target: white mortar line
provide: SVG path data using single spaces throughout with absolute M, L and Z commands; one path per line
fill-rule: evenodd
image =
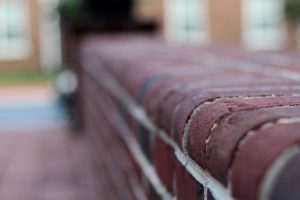
M 129 196 L 128 191 L 124 190 L 125 182 L 124 176 L 121 175 L 119 170 L 111 170 L 114 169 L 113 165 L 114 163 L 110 162 L 106 162 L 105 164 L 105 168 L 107 171 L 109 177 L 112 181 L 112 184 L 116 187 L 116 191 L 119 199 L 120 198 L 124 195 L 124 199 L 128 199 L 130 195 Z M 100 155 L 107 161 L 107 160 L 111 160 L 114 162 L 115 162 L 114 156 L 113 158 L 112 155 L 108 155 L 108 153 L 106 152 L 101 152 L 104 154 Z M 94 138 L 94 137 L 93 133 L 90 137 Z M 108 149 L 105 149 L 101 151 L 105 151 Z M 91 124 L 91 122 L 87 122 L 90 124 Z M 98 164 L 99 161 L 96 161 Z M 95 160 L 93 158 L 94 162 L 95 162 Z M 110 156 L 109 158 L 107 157 Z M 89 129 L 88 131 L 90 131 Z
M 273 121 L 266 122 L 263 124 L 258 128 L 250 130 L 245 134 L 244 138 L 240 141 L 238 145 L 238 149 L 240 149 L 242 145 L 244 145 L 248 139 L 252 136 L 257 134 L 259 132 L 272 127 L 276 125 L 282 124 L 286 124 L 299 123 L 300 121 L 300 117 L 282 117 L 284 118 L 280 118 L 272 122 Z
M 135 104 L 131 99 L 131 98 L 127 92 L 113 79 L 115 78 L 109 77 L 110 81 L 102 81 L 108 83 L 111 92 L 114 92 L 114 96 L 117 96 L 120 100 L 126 104 L 128 109 L 135 118 L 147 128 L 151 132 L 155 132 L 155 130 L 159 130 L 147 117 L 143 109 L 136 105 Z M 177 148 L 181 151 L 180 149 L 174 141 L 166 134 L 165 134 L 163 130 L 158 131 L 160 137 L 168 144 L 172 146 L 175 151 L 176 154 L 176 150 Z M 205 182 L 201 182 L 198 180 L 202 180 L 198 177 L 193 177 L 199 182 L 205 186 Z M 225 193 L 229 193 L 227 189 L 223 188 L 223 191 L 225 191 Z M 252 70 L 257 73 L 256 68 L 254 68 L 249 70 L 253 71 Z M 114 88 L 118 88 L 118 93 L 117 91 L 116 93 Z M 193 174 L 193 170 L 191 170 L 190 174 L 194 176 Z M 293 96 L 298 96 L 298 94 L 293 94 Z M 249 98 L 248 96 L 244 96 L 243 98 Z M 266 95 L 262 95 L 262 97 L 266 97 Z M 269 96 L 273 98 L 274 95 Z M 181 158 L 177 156 L 177 159 Z M 214 195 L 219 196 L 218 195 L 218 193 Z M 214 194 L 214 191 L 210 191 L 213 193 Z M 112 85 L 114 85 L 115 86 L 113 88 Z M 237 98 L 241 98 L 239 97 L 234 97 Z M 102 63 L 100 62 L 98 61 L 98 63 Z M 257 98 L 259 97 L 255 97 L 253 98 Z M 189 157 L 187 156 L 185 155 L 185 157 Z M 185 167 L 189 166 L 189 164 Z M 116 83 L 118 86 L 115 85 Z M 186 159 L 189 160 L 190 158 Z M 181 161 L 183 162 L 182 158 Z M 199 165 L 196 166 L 200 167 Z M 223 195 L 220 196 L 224 197 Z M 113 84 L 111 83 L 114 82 Z
M 159 196 L 164 200 L 174 200 L 174 199 L 171 194 L 167 191 L 166 187 L 164 186 L 154 168 L 150 162 L 148 160 L 144 154 L 133 136 L 134 135 L 131 131 L 126 123 L 122 120 L 113 112 L 111 112 L 110 115 L 112 117 L 107 117 L 107 115 L 105 115 L 105 117 L 108 121 L 111 127 L 116 128 L 118 133 L 120 133 L 120 135 L 125 142 L 128 148 L 135 160 L 138 164 L 139 165 L 141 170 L 147 179 L 151 184 Z M 105 109 L 104 109 L 102 104 L 98 104 L 103 113 L 105 113 Z M 111 119 L 120 119 L 117 123 Z M 92 112 L 91 115 L 93 116 Z
M 300 123 L 300 117 L 284 117 L 278 119 L 273 122 L 266 122 L 263 124 L 258 128 L 250 130 L 245 134 L 243 139 L 240 140 L 237 146 L 236 151 L 234 151 L 234 156 L 232 157 L 232 161 L 234 161 L 234 159 L 236 156 L 236 155 L 238 152 L 242 147 L 251 137 L 255 135 L 259 132 L 266 129 L 273 127 L 280 124 L 287 124 Z M 228 171 L 229 176 L 228 181 L 228 185 L 232 185 L 231 179 L 232 165 L 233 163 L 230 164 Z M 289 106 L 284 106 L 287 107 Z
M 275 68 L 276 67 L 272 68 L 268 66 L 260 67 L 260 65 L 254 64 L 250 62 L 245 62 L 238 59 L 227 58 L 227 65 L 232 68 L 246 70 L 244 71 L 249 71 L 263 74 L 268 76 L 275 77 L 285 78 L 289 80 L 300 81 L 300 74 L 287 70 Z M 114 93 L 117 98 L 122 102 L 123 102 L 128 106 L 127 108 L 136 119 L 136 120 L 140 122 L 154 134 L 153 130 L 158 129 L 145 114 L 143 109 L 139 108 L 139 106 L 134 104 L 130 98 L 130 97 L 127 93 L 117 82 L 113 80 L 115 78 L 109 77 L 114 81 L 109 81 L 110 83 L 115 82 L 114 87 L 118 88 L 118 91 Z M 202 183 L 201 180 L 203 181 L 205 176 L 202 172 L 206 173 L 197 163 L 195 169 L 193 165 L 189 163 L 195 162 L 179 150 L 179 151 L 176 150 L 177 146 L 173 140 L 169 136 L 165 137 L 166 134 L 159 134 L 164 141 L 168 141 L 167 143 L 173 147 L 178 160 L 184 165 L 189 172 L 198 182 Z M 212 178 L 213 187 L 209 187 L 213 195 L 217 199 L 223 199 L 228 195 L 229 199 L 233 199 L 223 186 L 219 187 L 218 186 L 220 183 Z M 219 196 L 219 193 L 215 193 L 215 188 L 219 188 L 220 192 L 221 191 L 225 193 Z M 116 91 L 112 87 L 108 87 L 110 91 Z M 240 67 L 235 67 L 236 64 L 239 64 L 245 67 L 238 66 Z M 263 73 L 258 70 L 257 69 L 263 70 Z M 159 133 L 163 133 L 162 129 Z M 208 183 L 204 184 L 204 186 L 209 184 Z M 228 62 L 231 59 L 231 63 Z M 188 162 L 189 158 L 191 162 Z M 207 63 L 214 64 L 211 62 Z M 219 63 L 214 63 L 215 65 Z M 274 70 L 276 72 L 274 75 Z
M 207 101 L 203 102 L 194 109 L 188 121 L 185 125 L 184 130 L 182 142 L 182 146 L 185 153 L 188 153 L 188 145 L 189 131 L 194 119 L 198 114 L 205 106 L 210 105 L 216 103 L 220 101 L 227 100 L 243 100 L 252 99 L 271 98 L 281 97 L 290 96 L 299 96 L 298 94 L 286 95 L 281 95 L 269 94 L 271 95 L 267 95 L 247 96 L 229 96 L 217 97 Z M 208 136 L 205 141 L 205 150 L 206 148 L 206 144 L 209 142 L 210 138 L 210 134 L 214 129 L 218 127 L 220 121 L 219 121 L 215 123 L 214 123 Z
M 150 182 L 156 191 L 161 197 L 162 199 L 167 200 L 172 200 L 173 196 L 168 192 L 166 188 L 161 181 L 153 166 L 152 165 L 147 159 L 133 136 L 134 135 L 128 127 L 126 123 L 124 122 L 122 126 L 118 125 L 118 132 L 120 132 L 130 151 L 135 159 L 139 165 L 144 174 Z M 111 125 L 115 125 L 111 121 Z
M 285 78 L 286 79 L 295 81 L 299 82 L 300 80 L 300 73 L 288 70 L 275 67 L 268 66 L 267 64 L 259 64 L 256 62 L 249 61 L 245 61 L 240 58 L 235 58 L 220 54 L 217 55 L 209 52 L 204 53 L 203 51 L 201 57 L 205 58 L 201 61 L 205 64 L 209 66 L 213 66 L 217 65 L 240 70 L 242 71 L 246 71 L 258 73 L 268 76 L 273 77 Z M 213 60 L 218 60 L 218 62 L 217 62 Z M 222 60 L 223 57 L 223 62 Z
M 234 199 L 230 194 L 230 192 L 220 183 L 210 175 L 197 164 L 193 160 L 183 153 L 175 142 L 162 130 L 155 126 L 153 122 L 148 117 L 143 109 L 133 101 L 128 93 L 120 85 L 110 73 L 105 70 L 104 66 L 101 66 L 102 70 L 101 69 L 102 76 L 100 81 L 97 77 L 94 77 L 96 81 L 97 81 L 104 87 L 109 91 L 113 93 L 114 96 L 118 98 L 120 102 L 123 102 L 128 110 L 136 120 L 145 126 L 150 132 L 154 134 L 158 132 L 158 136 L 160 137 L 168 144 L 172 147 L 178 160 L 197 181 L 201 184 L 208 187 L 214 197 L 218 200 L 230 200 Z M 97 64 L 100 68 L 101 63 L 98 59 Z M 136 150 L 137 149 L 133 149 L 135 154 Z
M 265 86 L 261 86 L 257 85 L 259 86 L 247 86 L 223 87 L 212 87 L 200 89 L 205 92 L 205 91 L 212 92 L 224 92 L 241 91 L 245 90 L 250 91 L 255 90 L 259 91 L 278 90 L 299 90 L 300 88 L 300 86 L 298 85 L 281 85 Z
M 208 200 L 208 188 L 206 187 L 204 187 L 204 200 Z
M 175 153 L 178 160 L 184 166 L 188 173 L 192 175 L 195 179 L 195 180 L 203 185 L 203 186 L 208 188 L 212 194 L 213 197 L 218 200 L 232 200 L 234 199 L 231 195 L 229 190 L 225 188 L 222 184 L 215 179 L 206 171 L 201 168 L 195 161 L 190 158 L 180 150 L 175 151 Z
M 260 200 L 271 199 L 272 188 L 273 190 L 276 183 L 276 180 L 280 172 L 292 157 L 300 153 L 300 147 L 299 145 L 295 145 L 282 152 L 281 154 L 271 165 L 266 171 L 267 171 L 263 178 L 262 183 L 260 187 L 259 198 Z
M 117 147 L 114 147 L 113 155 L 113 159 L 118 160 L 121 162 L 122 162 L 123 168 L 126 172 L 135 170 L 130 161 L 130 159 L 128 155 L 126 154 L 123 155 L 121 159 L 119 155 L 120 155 L 123 153 L 121 149 Z M 134 196 L 139 200 L 146 200 L 148 199 L 143 189 L 142 189 L 137 177 L 135 176 L 130 176 L 128 179 L 129 182 L 132 187 Z

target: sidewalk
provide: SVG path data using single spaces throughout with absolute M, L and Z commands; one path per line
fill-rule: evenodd
M 0 200 L 89 200 L 94 199 L 91 189 L 92 181 L 83 138 L 73 136 L 66 127 L 66 120 L 63 113 L 55 102 L 55 94 L 51 88 L 46 86 L 34 86 L 28 87 L 0 88 L 0 193 Z
M 66 117 L 62 109 L 58 103 L 56 97 L 55 91 L 50 86 L 46 85 L 35 85 L 31 86 L 22 86 L 4 87 L 0 87 L 0 126 L 2 130 L 0 133 L 4 130 L 10 130 L 11 128 L 15 129 L 16 127 L 29 129 L 33 128 L 37 129 L 39 128 L 41 129 L 53 126 L 61 125 L 65 125 L 66 121 Z
M 91 181 L 86 156 L 85 148 L 80 138 L 72 138 L 70 134 L 65 130 L 59 128 L 42 132 L 27 132 L 22 130 L 7 134 L 0 134 L 0 199 L 4 200 L 87 200 L 92 199 L 90 188 Z

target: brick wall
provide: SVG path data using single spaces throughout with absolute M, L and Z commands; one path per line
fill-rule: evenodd
M 247 53 L 239 49 L 219 47 L 187 47 L 171 46 L 146 36 L 134 35 L 119 35 L 117 36 L 88 36 L 81 41 L 80 49 L 81 71 L 81 93 L 86 135 L 95 169 L 99 174 L 98 180 L 99 186 L 107 190 L 106 199 L 170 199 L 175 198 L 179 200 L 208 199 L 224 200 L 228 199 L 300 199 L 300 170 L 300 88 L 299 53 L 267 53 L 261 54 Z

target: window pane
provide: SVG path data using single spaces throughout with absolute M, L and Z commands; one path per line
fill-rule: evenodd
M 283 10 L 283 4 L 281 0 L 243 0 L 244 27 L 243 36 L 244 41 L 247 46 L 251 48 L 264 49 L 277 49 L 281 47 L 283 43 L 284 37 L 284 30 L 283 25 L 284 21 Z
M 281 23 L 281 22 L 283 19 L 283 5 L 280 1 L 276 0 L 269 0 L 265 2 L 265 7 L 268 9 L 265 9 L 271 11 L 269 12 L 265 12 L 265 16 L 267 21 L 271 23 Z
M 205 38 L 204 36 L 207 30 L 205 30 L 205 24 L 206 16 L 205 9 L 204 0 L 166 0 L 166 26 L 168 34 L 168 37 L 177 41 L 194 41 L 196 37 L 201 42 L 201 38 Z
M 29 19 L 27 7 L 26 0 L 5 0 L 7 1 L 2 0 L 0 3 L 0 59 L 17 59 L 25 57 L 28 55 L 30 49 L 29 30 Z

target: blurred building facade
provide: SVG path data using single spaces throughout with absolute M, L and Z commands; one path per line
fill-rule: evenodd
M 205 44 L 209 43 L 224 44 L 243 46 L 255 50 L 276 50 L 299 47 L 299 39 L 291 31 L 285 19 L 284 10 L 284 0 L 135 0 L 139 3 L 136 10 L 137 16 L 144 18 L 150 18 L 156 20 L 160 26 L 160 34 L 169 41 L 174 42 L 187 42 L 195 44 Z M 54 12 L 59 0 L 0 0 L 0 69 L 27 69 L 52 68 L 61 64 L 60 40 L 59 25 L 59 16 Z
M 299 47 L 299 39 L 296 34 L 292 32 L 285 18 L 284 7 L 285 0 L 149 0 L 145 0 L 141 3 L 140 14 L 146 16 L 156 18 L 162 25 L 162 33 L 167 40 L 178 42 L 187 42 L 204 44 L 209 43 L 226 44 L 244 46 L 249 49 L 256 50 L 272 50 L 291 49 Z M 158 13 L 152 12 L 153 16 L 148 10 L 154 10 Z
M 57 0 L 0 0 L 0 69 L 10 70 L 11 69 L 39 69 L 41 66 L 50 68 L 59 65 L 60 59 L 59 35 L 58 24 L 58 18 L 53 11 L 57 5 Z
M 37 0 L 0 0 L 0 64 L 1 68 L 19 68 L 20 66 L 24 67 L 39 66 L 39 38 L 38 13 L 33 11 L 37 10 Z

